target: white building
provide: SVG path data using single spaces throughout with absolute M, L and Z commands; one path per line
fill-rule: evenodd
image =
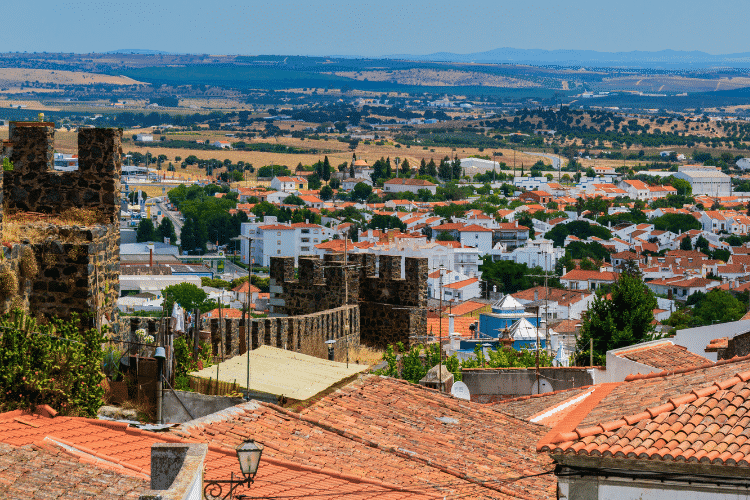
M 277 256 L 294 257 L 296 266 L 297 261 L 300 256 L 312 256 L 316 255 L 315 245 L 333 237 L 333 230 L 320 225 L 305 223 L 288 223 L 283 224 L 276 222 L 275 217 L 266 217 L 262 223 L 243 223 L 241 229 L 242 236 L 252 238 L 252 257 L 256 265 L 270 266 L 270 256 Z M 243 237 L 241 258 L 243 263 L 248 263 L 250 254 L 249 250 L 250 245 L 247 239 Z
M 436 192 L 436 185 L 428 181 L 420 179 L 402 178 L 396 178 L 388 180 L 384 184 L 384 191 L 388 193 L 411 192 L 416 194 L 421 189 L 427 189 L 433 196 Z
M 731 178 L 713 166 L 687 165 L 680 167 L 674 177 L 686 180 L 691 184 L 693 196 L 704 195 L 718 197 L 727 197 L 731 195 Z
M 493 230 L 476 224 L 473 224 L 457 229 L 459 240 L 462 245 L 467 246 L 474 247 L 478 249 L 481 255 L 484 255 L 490 252 L 492 248 L 492 238 Z
M 218 140 L 211 143 L 212 146 L 224 149 L 231 149 L 231 142 L 227 141 Z
M 136 141 L 145 142 L 153 142 L 153 135 L 149 134 L 137 134 L 136 137 Z
M 271 188 L 280 191 L 287 192 L 287 193 L 306 189 L 307 181 L 304 179 L 296 177 L 280 176 L 282 177 L 274 177 L 271 182 Z

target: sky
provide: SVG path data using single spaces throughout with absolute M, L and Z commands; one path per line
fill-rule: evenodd
M 4 32 L 0 42 L 0 52 L 104 52 L 121 49 L 145 49 L 184 53 L 217 54 L 349 55 L 370 57 L 397 54 L 430 54 L 436 52 L 473 53 L 504 47 L 527 49 L 620 51 L 697 50 L 713 54 L 750 52 L 750 37 L 741 34 L 742 21 L 750 16 L 750 3 L 746 0 L 631 0 L 624 2 L 593 0 L 485 0 L 430 0 L 341 0 L 311 1 L 272 0 L 260 1 L 133 0 L 122 2 L 47 0 L 11 1 L 3 6 Z

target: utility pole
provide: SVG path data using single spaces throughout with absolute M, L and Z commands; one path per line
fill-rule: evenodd
M 250 248 L 247 253 L 247 297 L 245 297 L 245 302 L 247 305 L 247 321 L 245 321 L 245 350 L 247 353 L 247 392 L 245 395 L 245 400 L 250 401 L 250 351 L 252 348 L 250 344 L 250 296 L 253 293 L 251 288 L 253 285 L 253 242 L 252 238 L 247 238 L 249 245 L 250 243 Z

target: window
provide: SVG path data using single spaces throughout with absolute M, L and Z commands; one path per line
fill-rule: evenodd
M 301 232 L 303 234 L 309 234 L 310 232 L 310 230 L 308 229 L 302 229 Z
M 281 245 L 281 240 L 277 240 L 277 245 Z
M 277 233 L 277 236 L 281 236 L 281 232 L 279 230 Z
M 277 250 L 277 255 L 280 255 L 281 253 L 281 251 L 279 250 Z

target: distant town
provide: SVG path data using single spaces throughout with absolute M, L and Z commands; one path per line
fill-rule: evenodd
M 705 69 L 688 88 L 680 71 L 644 70 L 640 77 L 665 80 L 640 90 L 623 69 L 609 69 L 607 82 L 584 69 L 485 64 L 325 59 L 326 72 L 319 58 L 109 54 L 0 54 L 2 193 L 0 285 L 0 425 L 0 496 L 44 499 L 51 485 L 17 464 L 30 463 L 59 492 L 49 498 L 300 498 L 312 496 L 386 498 L 732 498 L 748 487 L 747 409 L 750 386 L 750 104 L 727 70 Z M 705 80 L 730 86 L 725 94 L 704 89 Z

